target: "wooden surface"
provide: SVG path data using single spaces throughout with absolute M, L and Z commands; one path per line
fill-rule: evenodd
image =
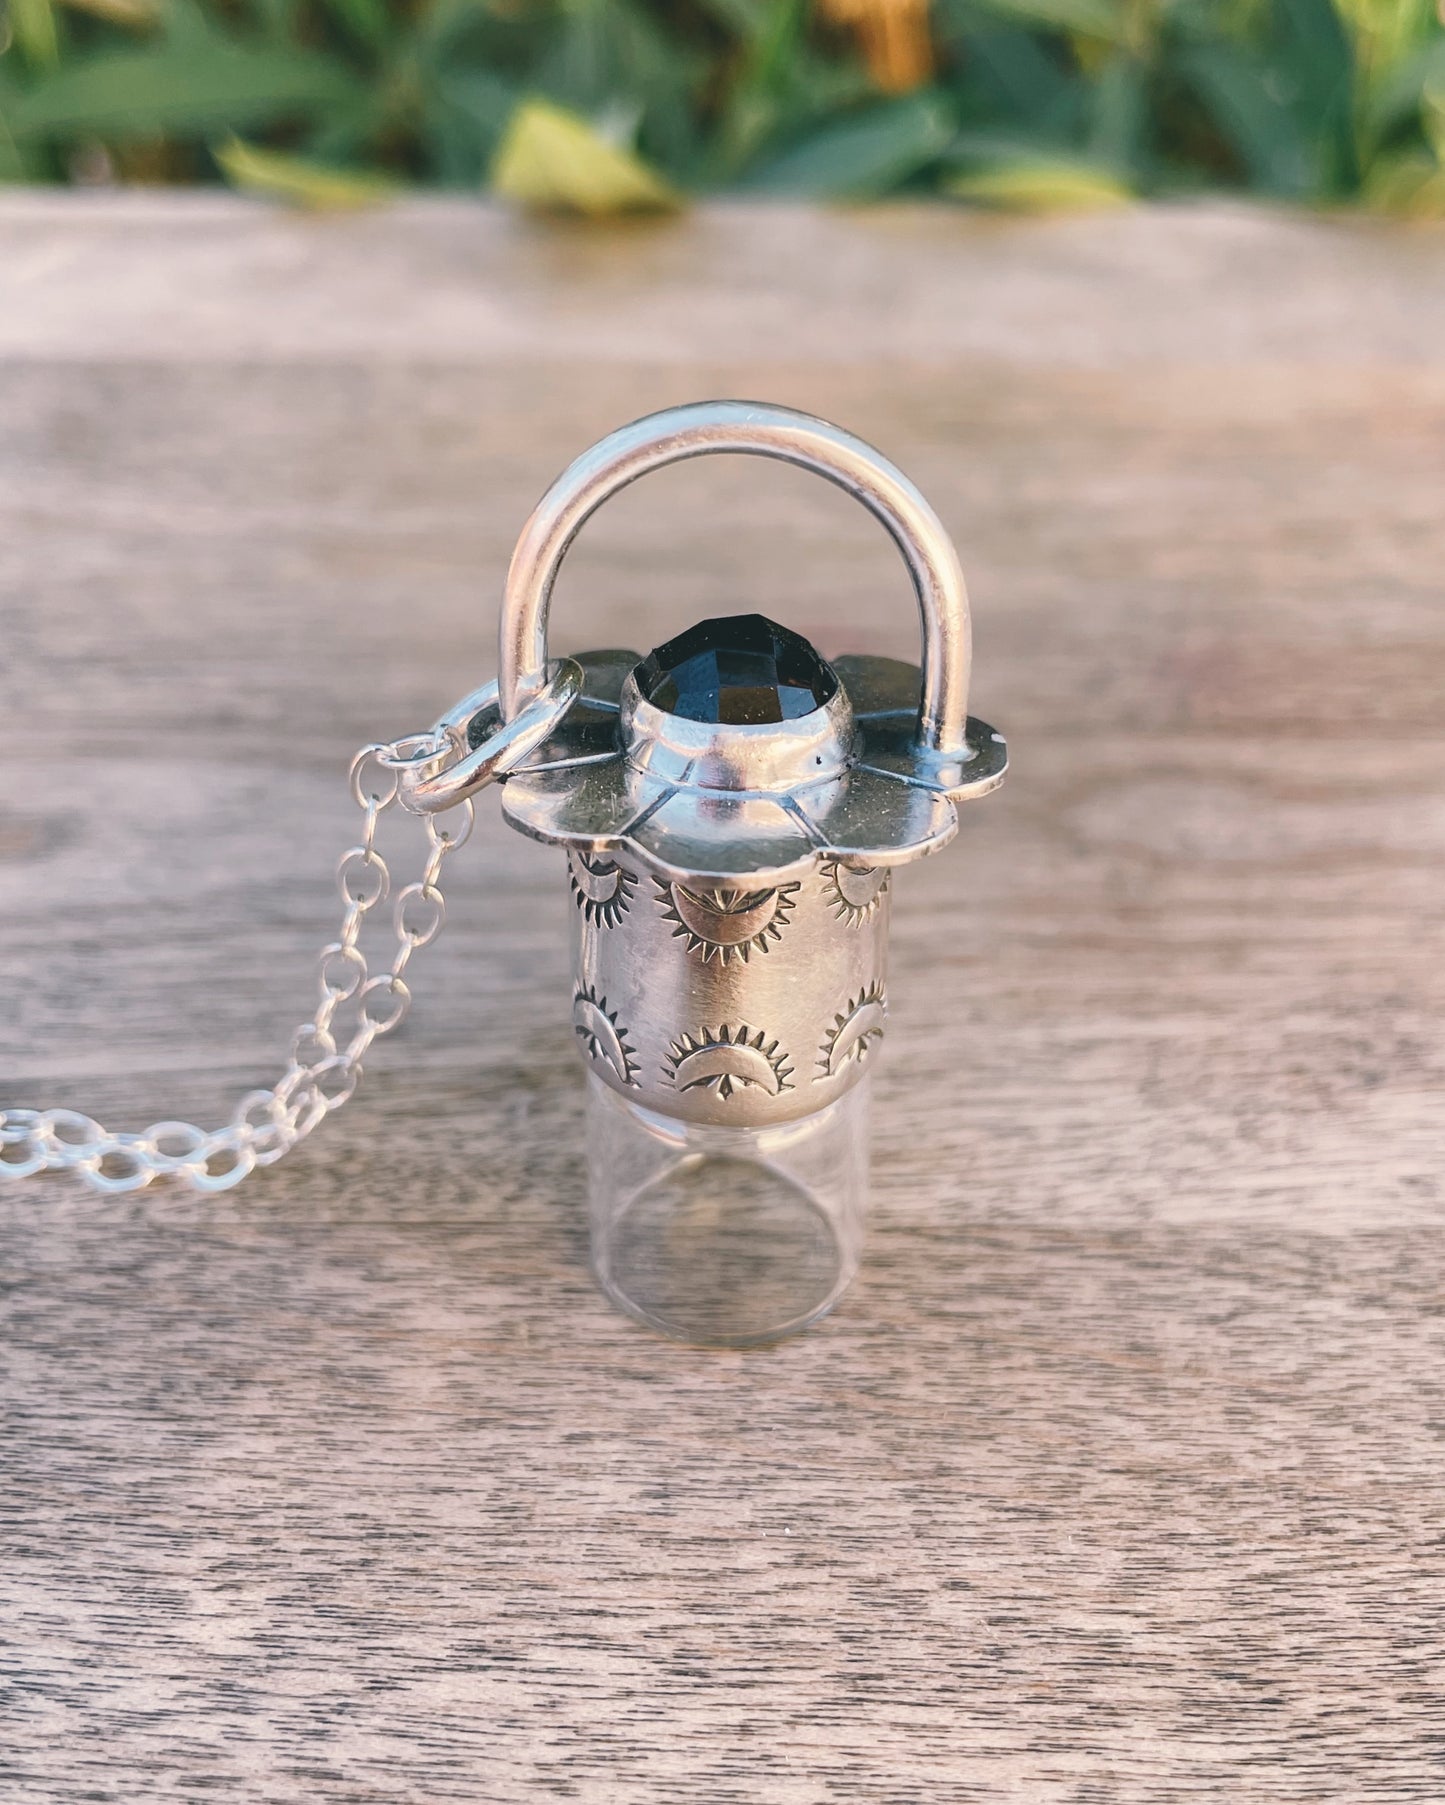
M 0 1796 L 9 1801 L 625 1802 L 1038 1801 L 1042 1805 L 1429 1801 L 1445 1798 L 1445 1345 L 1441 1239 L 1445 613 L 1445 239 L 1214 209 L 1023 225 L 904 210 L 857 217 L 736 208 L 616 235 L 526 227 L 460 203 L 309 222 L 218 199 L 18 197 L 0 198 L 1 1068 L 5 1101 L 77 1104 L 124 1128 L 170 1113 L 217 1121 L 237 1092 L 274 1075 L 332 918 L 331 863 L 353 830 L 343 771 L 356 743 L 418 727 L 491 670 L 495 597 L 513 537 L 545 481 L 598 432 L 667 401 L 729 391 L 811 407 L 872 438 L 914 475 L 958 534 L 979 617 L 975 708 L 1009 732 L 1016 769 L 946 854 L 906 873 L 896 898 L 892 1029 L 878 1084 L 874 1218 L 864 1276 L 831 1321 L 774 1351 L 717 1355 L 668 1346 L 610 1312 L 589 1283 L 580 1199 L 581 1087 L 566 1017 L 565 895 L 556 856 L 500 829 L 491 803 L 452 873 L 448 932 L 416 965 L 417 1007 L 350 1107 L 290 1160 L 213 1201 L 164 1188 L 109 1202 L 52 1180 L 0 1193 L 4 1344 L 0 1457 Z M 707 460 L 634 488 L 590 528 L 560 586 L 557 643 L 652 643 L 703 612 L 762 606 L 839 649 L 907 651 L 913 631 L 903 577 L 877 530 L 828 488 L 778 466 Z

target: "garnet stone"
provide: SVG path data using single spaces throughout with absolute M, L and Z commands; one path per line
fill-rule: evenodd
M 756 613 L 702 621 L 651 652 L 636 668 L 635 679 L 644 698 L 665 712 L 700 722 L 736 725 L 775 723 L 809 714 L 833 698 L 839 679 L 804 638 Z

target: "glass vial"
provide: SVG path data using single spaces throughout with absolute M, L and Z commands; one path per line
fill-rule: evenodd
M 866 1208 L 870 1085 L 867 1075 L 823 1110 L 794 1122 L 754 1129 L 685 1123 L 641 1107 L 588 1073 L 588 1186 L 592 1261 L 598 1284 L 624 1311 L 667 1336 L 703 1346 L 742 1347 L 775 1341 L 801 1330 L 827 1312 L 842 1296 L 858 1267 Z

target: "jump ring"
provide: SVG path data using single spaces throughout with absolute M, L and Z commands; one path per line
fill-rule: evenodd
M 381 744 L 371 744 L 358 751 L 351 762 L 349 778 L 351 796 L 359 808 L 365 809 L 374 800 L 379 809 L 384 809 L 395 799 L 397 792 L 397 773 L 388 764 L 383 756 L 389 749 Z M 371 774 L 371 768 L 378 768 L 386 774 L 381 790 L 372 789 L 365 781 Z
M 338 861 L 337 878 L 343 896 L 348 904 L 365 912 L 387 897 L 389 890 L 389 870 L 382 856 L 372 847 L 356 846 L 347 850 Z M 369 874 L 365 880 L 359 880 L 356 874 L 363 871 Z
M 439 728 L 429 732 L 404 736 L 389 745 L 374 749 L 378 762 L 391 773 L 400 774 L 431 763 L 445 756 L 454 743 L 448 733 Z
M 367 978 L 367 963 L 358 946 L 334 942 L 323 949 L 318 961 L 318 979 L 325 999 L 331 1003 L 347 1001 L 355 995 Z M 337 983 L 329 974 L 332 967 L 338 964 L 344 967 L 350 981 L 346 983 Z
M 256 1163 L 255 1151 L 249 1139 L 230 1128 L 208 1137 L 203 1157 L 184 1167 L 184 1177 L 193 1188 L 205 1193 L 218 1193 L 239 1184 L 253 1169 Z M 233 1163 L 219 1172 L 211 1172 L 210 1159 L 226 1152 L 232 1155 Z
M 361 1077 L 361 1067 L 347 1056 L 340 1054 L 316 1067 L 313 1074 L 315 1095 L 324 1104 L 327 1111 L 343 1106 L 353 1095 Z M 326 1089 L 323 1080 L 333 1074 L 340 1074 L 343 1082 L 334 1093 Z
M 48 1165 L 53 1168 L 68 1169 L 82 1164 L 93 1156 L 98 1145 L 108 1137 L 99 1123 L 77 1111 L 58 1108 L 42 1112 L 36 1131 L 36 1139 L 46 1152 Z M 59 1129 L 68 1129 L 82 1135 L 83 1139 L 71 1141 L 60 1139 Z
M 40 1124 L 42 1111 L 26 1108 L 10 1108 L 0 1111 L 0 1147 L 26 1142 L 33 1139 Z
M 361 1025 L 374 1027 L 378 1034 L 389 1033 L 399 1025 L 410 1007 L 411 993 L 403 979 L 394 973 L 384 973 L 370 980 L 362 989 L 358 1006 L 358 1018 Z M 383 991 L 393 999 L 393 1007 L 388 1015 L 378 1016 L 369 1007 L 369 998 Z
M 11 1108 L 0 1113 L 0 1176 L 18 1179 L 31 1176 L 45 1169 L 49 1162 L 45 1144 L 39 1133 L 42 1112 L 32 1109 Z M 18 1158 L 6 1157 L 5 1149 L 29 1146 L 29 1152 Z
M 205 1132 L 193 1124 L 172 1120 L 156 1122 L 145 1130 L 144 1137 L 151 1147 L 151 1163 L 159 1176 L 173 1173 L 189 1165 L 208 1138 Z M 180 1139 L 186 1143 L 181 1150 L 167 1152 L 162 1149 L 161 1141 Z
M 156 1175 L 147 1136 L 121 1133 L 106 1136 L 80 1165 L 91 1187 L 106 1194 L 118 1194 L 135 1191 L 147 1187 Z M 100 1169 L 107 1157 L 129 1162 L 131 1169 L 108 1175 Z
M 426 820 L 426 831 L 433 848 L 444 854 L 454 851 L 465 845 L 472 835 L 475 823 L 475 812 L 473 802 L 469 799 L 460 805 L 459 816 L 462 824 L 448 831 L 438 826 L 437 815 L 427 815 Z
M 257 1089 L 246 1094 L 237 1105 L 231 1120 L 230 1131 L 249 1137 L 253 1137 L 278 1121 L 281 1108 L 274 1090 Z M 253 1119 L 259 1111 L 266 1118 L 259 1122 Z
M 329 1031 L 318 1029 L 315 1023 L 307 1023 L 301 1027 L 293 1038 L 290 1054 L 292 1064 L 308 1071 L 336 1054 L 335 1039 Z M 302 1055 L 308 1041 L 315 1043 L 311 1051 L 319 1051 L 319 1058 L 306 1058 Z M 278 1085 L 278 1094 L 282 1088 Z
M 560 658 L 550 663 L 542 686 L 510 722 L 503 721 L 495 682 L 469 696 L 438 723 L 438 732 L 457 737 L 465 719 L 467 740 L 472 738 L 477 717 L 485 717 L 486 729 L 472 750 L 444 769 L 428 774 L 428 765 L 420 762 L 399 771 L 398 800 L 411 812 L 430 815 L 455 806 L 489 783 L 508 774 L 550 736 L 582 690 L 583 672 L 574 659 Z
M 242 1099 L 234 1112 L 229 1134 L 234 1136 L 237 1144 L 249 1145 L 257 1166 L 270 1165 L 283 1156 L 291 1144 L 285 1107 L 274 1090 L 254 1090 Z M 258 1113 L 264 1114 L 264 1120 L 255 1119 Z
M 428 945 L 444 925 L 446 912 L 444 896 L 435 884 L 413 883 L 408 885 L 398 894 L 394 909 L 394 930 L 398 940 L 413 949 Z M 419 901 L 426 903 L 421 926 L 410 926 L 407 920 L 408 904 Z
M 309 1078 L 293 1102 L 289 1117 L 289 1128 L 293 1144 L 307 1137 L 328 1112 L 329 1104 L 317 1085 Z

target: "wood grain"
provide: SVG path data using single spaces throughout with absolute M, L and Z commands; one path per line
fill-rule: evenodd
M 354 828 L 342 781 L 354 745 L 418 726 L 491 669 L 494 595 L 528 505 L 575 450 L 624 417 L 701 393 L 761 394 L 839 418 L 903 463 L 958 533 L 978 612 L 976 708 L 1009 732 L 1016 771 L 946 855 L 906 872 L 895 906 L 893 1028 L 878 1087 L 874 1221 L 863 1279 L 821 1329 L 765 1353 L 708 1354 L 666 1345 L 609 1312 L 588 1281 L 580 1196 L 581 1092 L 565 1014 L 565 893 L 555 857 L 483 819 L 452 871 L 449 929 L 417 964 L 418 1007 L 348 1110 L 291 1159 L 213 1201 L 165 1189 L 103 1202 L 52 1179 L 0 1195 L 5 1367 L 0 1382 L 0 1795 L 7 1801 L 627 1802 L 1436 1803 L 1445 1793 L 1445 1288 L 1441 1252 L 1445 349 L 1445 240 L 1208 209 L 1046 226 L 732 208 L 618 239 L 529 228 L 459 205 L 307 224 L 234 203 L 8 197 L 0 209 L 0 577 L 6 654 L 0 678 L 0 1088 L 6 1101 L 73 1102 L 125 1127 L 171 1113 L 210 1120 L 276 1069 L 331 915 L 331 862 Z M 706 610 L 759 605 L 839 649 L 907 651 L 913 630 L 902 575 L 874 527 L 799 473 L 739 460 L 663 472 L 589 527 L 560 588 L 558 643 L 652 643 Z

